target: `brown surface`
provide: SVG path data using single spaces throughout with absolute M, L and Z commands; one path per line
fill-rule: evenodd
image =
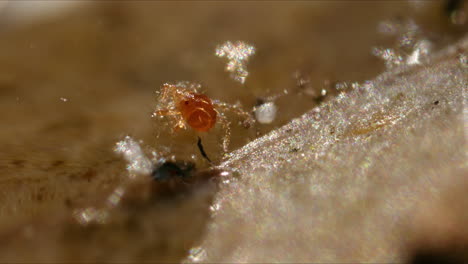
M 278 93 L 285 88 L 293 92 L 279 100 L 280 113 L 274 124 L 247 129 L 234 125 L 231 149 L 239 148 L 255 137 L 283 124 L 316 105 L 318 100 L 298 94 L 293 74 L 298 70 L 311 79 L 314 89 L 327 88 L 324 82 L 359 81 L 370 79 L 384 69 L 383 63 L 370 54 L 371 47 L 377 45 L 389 46 L 393 41 L 376 33 L 376 25 L 380 21 L 398 16 L 415 18 L 433 36 L 436 47 L 441 47 L 459 37 L 463 31 L 446 22 L 438 2 L 430 4 L 423 10 L 416 10 L 404 2 L 331 2 L 312 1 L 290 3 L 216 2 L 105 2 L 76 12 L 66 17 L 9 30 L 5 26 L 0 36 L 0 104 L 1 117 L 0 145 L 0 234 L 2 260 L 144 260 L 179 261 L 201 235 L 208 220 L 207 209 L 215 188 L 195 188 L 196 195 L 186 194 L 183 198 L 167 199 L 151 203 L 141 197 L 136 200 L 139 206 L 117 208 L 113 224 L 83 229 L 69 220 L 69 212 L 78 205 L 99 203 L 126 176 L 125 163 L 113 153 L 114 144 L 128 133 L 160 151 L 163 147 L 179 159 L 189 159 L 193 154 L 198 167 L 207 167 L 196 147 L 196 134 L 191 130 L 176 134 L 161 120 L 152 120 L 150 115 L 154 108 L 157 88 L 166 81 L 187 80 L 201 82 L 210 97 L 233 103 L 239 100 L 246 108 L 251 108 L 259 97 Z M 258 51 L 249 64 L 250 75 L 244 88 L 232 80 L 224 71 L 224 61 L 214 56 L 214 46 L 227 40 L 243 40 L 255 45 Z M 219 161 L 221 128 L 202 136 L 207 151 L 215 161 Z M 17 221 L 31 225 L 16 225 Z

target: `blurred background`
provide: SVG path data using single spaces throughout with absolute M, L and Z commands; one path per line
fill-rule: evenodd
M 198 134 L 190 129 L 174 133 L 167 120 L 150 117 L 157 105 L 157 91 L 164 82 L 187 81 L 200 83 L 205 94 L 230 104 L 238 103 L 249 113 L 268 98 L 278 96 L 274 102 L 278 110 L 273 122 L 266 124 L 256 123 L 251 129 L 241 126 L 239 117 L 232 113 L 226 113 L 232 123 L 231 150 L 237 149 L 349 89 L 355 83 L 363 83 L 395 65 L 410 63 L 420 45 L 430 45 L 430 51 L 435 52 L 466 35 L 466 1 L 242 1 L 177 1 L 0 1 L 0 108 L 1 112 L 0 147 L 0 250 L 4 256 L 0 260 L 93 261 L 106 260 L 178 262 L 187 256 L 189 250 L 200 238 L 209 219 L 208 207 L 216 189 L 203 190 L 195 193 L 150 204 L 143 198 L 138 198 L 137 206 L 118 210 L 112 224 L 84 229 L 68 218 L 76 208 L 99 203 L 124 181 L 126 164 L 113 150 L 116 143 L 127 135 L 143 142 L 142 147 L 147 154 L 153 151 L 181 160 L 193 162 L 199 170 L 210 166 L 200 154 L 196 144 Z M 254 45 L 256 51 L 247 64 L 249 75 L 244 85 L 237 82 L 225 71 L 226 61 L 214 55 L 216 47 L 225 42 L 238 40 Z M 225 132 L 219 126 L 201 136 L 207 153 L 216 164 L 222 160 L 221 139 Z M 429 47 L 419 54 L 424 59 Z

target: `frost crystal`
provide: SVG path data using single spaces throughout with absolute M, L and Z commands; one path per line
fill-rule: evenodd
M 126 161 L 128 162 L 127 169 L 129 172 L 139 174 L 149 174 L 151 171 L 152 165 L 150 160 L 146 156 L 143 152 L 139 144 L 133 139 L 129 136 L 126 136 L 124 140 L 117 142 L 116 146 L 114 150 L 117 154 L 122 154 Z
M 195 263 L 203 261 L 206 257 L 206 253 L 204 249 L 201 247 L 195 247 L 189 250 L 189 252 L 188 261 L 191 262 L 195 262 Z
M 409 47 L 413 45 L 418 37 L 420 35 L 421 31 L 416 23 L 412 20 L 408 20 L 407 22 L 402 25 L 400 30 L 402 33 L 400 37 L 398 38 L 398 42 L 400 47 Z
M 427 56 L 429 53 L 430 52 L 431 44 L 429 41 L 425 40 L 420 40 L 422 41 L 417 42 L 412 53 L 408 56 L 406 63 L 410 65 L 415 64 L 419 64 L 421 63 L 420 60 L 422 56 Z
M 218 46 L 217 46 L 215 55 L 221 58 L 226 57 L 228 61 L 225 70 L 231 73 L 231 77 L 235 80 L 240 82 L 240 83 L 244 84 L 246 79 L 249 74 L 246 67 L 249 57 L 255 54 L 255 47 L 244 42 L 238 41 L 234 43 L 228 41 L 223 44 Z
M 423 38 L 422 31 L 419 27 L 413 20 L 399 21 L 383 21 L 378 26 L 378 31 L 383 34 L 388 35 L 393 35 L 397 36 L 395 48 L 382 48 L 374 47 L 372 50 L 372 54 L 384 60 L 387 68 L 389 69 L 395 66 L 404 65 L 404 64 L 409 65 L 421 64 L 423 59 L 428 56 L 431 50 L 432 43 L 428 40 Z
M 403 57 L 394 50 L 389 48 L 386 49 L 382 48 L 373 48 L 372 53 L 373 55 L 378 57 L 384 60 L 387 68 L 391 68 L 398 65 L 402 64 L 403 60 Z

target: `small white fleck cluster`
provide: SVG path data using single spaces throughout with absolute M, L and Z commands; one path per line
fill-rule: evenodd
M 432 43 L 423 37 L 423 32 L 413 20 L 397 21 L 383 21 L 379 24 L 378 29 L 379 32 L 385 35 L 396 36 L 395 48 L 386 48 L 374 47 L 372 50 L 372 54 L 384 60 L 387 68 L 391 68 L 395 66 L 404 65 L 410 65 L 421 64 L 428 56 L 432 48 Z
M 99 209 L 92 207 L 87 207 L 89 208 L 79 209 L 75 210 L 73 213 L 74 218 L 81 224 L 84 225 L 94 222 L 102 224 L 106 223 L 109 217 L 109 212 L 105 210 Z
M 380 48 L 374 47 L 372 50 L 372 54 L 375 56 L 380 58 L 384 60 L 385 62 L 386 67 L 389 68 L 403 64 L 404 60 L 404 58 L 397 52 L 393 49 L 389 48 Z
M 193 247 L 193 248 L 189 250 L 189 255 L 187 261 L 189 262 L 196 263 L 201 262 L 206 259 L 206 254 L 205 250 L 201 247 Z
M 152 166 L 150 161 L 143 152 L 139 144 L 133 139 L 129 136 L 126 136 L 124 140 L 117 142 L 116 146 L 114 150 L 117 154 L 122 154 L 125 159 L 128 163 L 127 170 L 132 173 L 143 174 L 150 174 Z
M 421 57 L 426 57 L 429 53 L 431 49 L 432 44 L 427 40 L 422 40 L 418 42 L 414 45 L 414 49 L 412 53 L 407 57 L 406 62 L 409 65 L 417 64 L 421 64 Z
M 221 58 L 226 57 L 228 61 L 225 70 L 231 73 L 231 77 L 235 80 L 243 84 L 249 74 L 247 70 L 246 64 L 250 56 L 255 55 L 255 47 L 244 42 L 238 41 L 234 43 L 227 41 L 221 45 L 217 46 L 215 55 Z

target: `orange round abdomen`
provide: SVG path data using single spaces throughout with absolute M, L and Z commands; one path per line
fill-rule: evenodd
M 211 101 L 206 95 L 200 94 L 194 94 L 187 98 L 181 100 L 178 107 L 185 121 L 194 129 L 201 132 L 205 132 L 210 130 L 214 126 L 216 122 L 217 113 L 214 109 L 213 105 Z

